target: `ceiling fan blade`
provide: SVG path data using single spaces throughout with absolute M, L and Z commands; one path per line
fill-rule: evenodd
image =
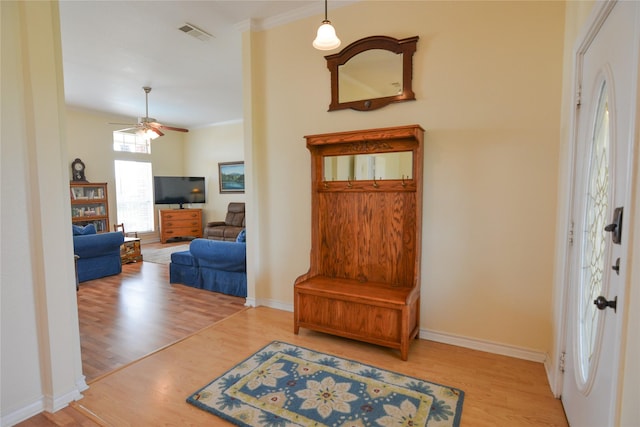
M 140 129 L 140 128 L 136 126 L 137 127 L 131 127 L 123 129 L 116 130 L 118 131 L 116 132 L 121 132 L 136 133 L 134 132 L 128 132 L 131 131 L 139 131 Z
M 159 124 L 158 126 L 160 129 L 176 131 L 181 132 L 188 132 L 188 129 L 175 127 L 167 126 Z
M 152 88 L 144 85 L 143 89 L 145 93 L 145 110 L 146 114 L 145 117 L 138 117 L 138 124 L 126 123 L 108 123 L 114 125 L 120 125 L 131 126 L 128 128 L 119 130 L 119 132 L 136 131 L 131 133 L 138 133 L 154 139 L 165 134 L 160 130 L 166 130 L 182 132 L 188 132 L 188 129 L 162 125 L 154 120 L 157 119 L 149 117 L 148 100 L 148 95 Z

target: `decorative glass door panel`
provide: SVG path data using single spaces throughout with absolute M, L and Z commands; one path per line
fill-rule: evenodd
M 609 215 L 610 182 L 609 171 L 609 149 L 610 143 L 609 106 L 606 81 L 603 81 L 600 88 L 591 142 L 586 185 L 585 216 L 583 221 L 585 237 L 582 241 L 581 256 L 580 298 L 579 311 L 578 354 L 579 382 L 587 389 L 592 370 L 592 362 L 597 355 L 596 353 L 603 317 L 593 302 L 598 296 L 603 294 L 603 276 L 605 269 L 605 255 L 607 239 L 605 228 Z

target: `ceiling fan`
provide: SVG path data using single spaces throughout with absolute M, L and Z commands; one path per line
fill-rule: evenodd
M 157 122 L 155 118 L 149 117 L 148 110 L 148 95 L 152 87 L 144 86 L 146 105 L 146 113 L 145 117 L 138 117 L 138 123 L 134 124 L 122 123 L 110 123 L 110 124 L 131 126 L 131 127 L 119 130 L 119 132 L 126 132 L 139 134 L 147 137 L 151 139 L 155 139 L 165 134 L 160 130 L 168 130 L 182 132 L 188 132 L 188 129 L 169 126 L 167 126 Z

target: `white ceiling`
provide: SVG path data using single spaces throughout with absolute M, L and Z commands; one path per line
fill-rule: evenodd
M 145 115 L 145 95 L 142 86 L 153 87 L 149 97 L 149 115 L 165 125 L 193 128 L 242 119 L 242 98 L 241 31 L 250 28 L 265 29 L 308 16 L 319 15 L 318 26 L 324 15 L 324 3 L 320 0 L 250 1 L 244 0 L 222 1 L 166 1 L 60 0 L 60 11 L 65 93 L 66 104 L 72 107 L 99 111 L 131 118 L 132 124 Z M 214 36 L 210 41 L 201 41 L 178 30 L 186 23 L 190 23 Z M 352 3 L 352 0 L 330 2 L 330 8 Z M 309 30 L 312 37 L 316 33 L 314 28 Z

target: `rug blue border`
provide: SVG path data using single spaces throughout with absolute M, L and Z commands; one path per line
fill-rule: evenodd
M 217 411 L 213 408 L 203 404 L 192 397 L 201 392 L 217 380 L 233 370 L 239 365 L 248 361 L 254 357 L 258 353 L 264 350 L 268 347 L 274 344 L 284 344 L 297 347 L 317 353 L 321 353 L 372 368 L 389 372 L 395 372 L 388 369 L 375 366 L 352 359 L 298 345 L 276 340 L 269 343 L 258 350 L 254 351 L 251 355 L 240 362 L 235 364 L 229 369 L 190 395 L 186 400 L 186 402 L 227 421 L 231 422 L 232 424 L 244 427 L 256 427 L 245 423 L 241 423 L 235 418 L 230 417 L 223 413 Z M 466 393 L 460 389 L 409 375 L 401 374 L 405 377 L 420 381 L 455 390 L 459 392 L 459 398 L 456 407 L 456 414 L 453 420 L 453 427 L 459 427 L 462 413 L 462 407 Z

